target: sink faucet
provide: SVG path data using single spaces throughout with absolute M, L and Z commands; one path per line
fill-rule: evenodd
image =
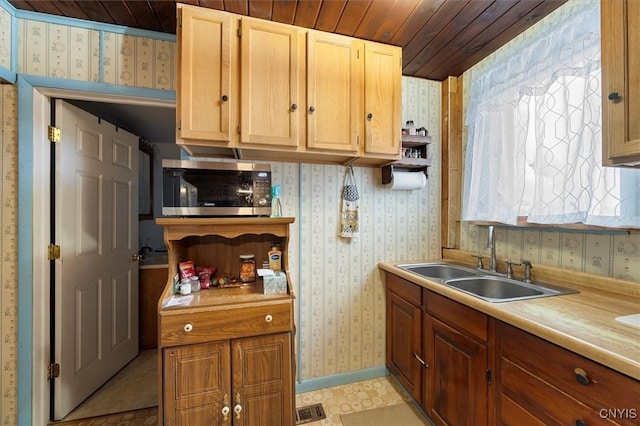
M 495 243 L 495 235 L 494 226 L 490 225 L 488 228 L 488 234 L 487 247 L 490 248 L 490 257 L 489 272 L 496 272 L 497 270 L 496 252 Z

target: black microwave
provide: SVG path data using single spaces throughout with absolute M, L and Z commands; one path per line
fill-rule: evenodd
M 204 161 L 172 160 L 164 159 L 162 163 L 163 175 L 163 202 L 162 215 L 169 216 L 267 216 L 271 214 L 271 170 L 269 164 L 233 163 Z

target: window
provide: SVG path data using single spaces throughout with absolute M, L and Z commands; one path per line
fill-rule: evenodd
M 515 225 L 519 217 L 526 216 L 529 223 L 556 224 L 581 223 L 591 225 L 618 227 L 640 227 L 640 170 L 602 167 L 601 140 L 601 87 L 599 2 L 595 0 L 572 0 L 539 23 L 536 29 L 517 39 L 491 57 L 487 63 L 469 72 L 470 89 L 466 120 L 468 135 L 465 168 L 463 220 L 492 221 Z

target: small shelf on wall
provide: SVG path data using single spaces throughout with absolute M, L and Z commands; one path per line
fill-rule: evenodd
M 423 171 L 428 178 L 428 169 L 431 165 L 432 159 L 427 157 L 428 150 L 426 149 L 431 142 L 431 136 L 407 135 L 402 135 L 402 139 L 403 157 L 387 164 L 382 167 L 382 183 L 386 184 L 390 182 L 394 169 L 402 169 L 414 171 Z M 404 156 L 406 150 L 413 150 L 409 153 L 418 152 L 418 158 L 411 156 Z

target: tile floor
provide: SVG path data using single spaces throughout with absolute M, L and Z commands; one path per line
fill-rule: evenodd
M 384 406 L 393 405 L 403 402 L 410 403 L 409 398 L 390 376 L 374 379 L 303 393 L 296 394 L 296 408 L 321 403 L 325 412 L 326 419 L 304 424 L 307 425 L 342 425 L 340 415 Z
M 389 377 L 384 377 L 302 393 L 296 395 L 296 406 L 301 407 L 321 403 L 326 415 L 326 419 L 304 424 L 309 426 L 328 425 L 342 426 L 340 415 L 405 402 L 409 403 L 409 399 L 405 392 Z M 99 426 L 106 425 L 129 426 L 157 426 L 157 409 L 144 409 L 120 414 L 89 419 L 53 423 L 52 425 L 69 426 L 73 425 L 82 426 Z

